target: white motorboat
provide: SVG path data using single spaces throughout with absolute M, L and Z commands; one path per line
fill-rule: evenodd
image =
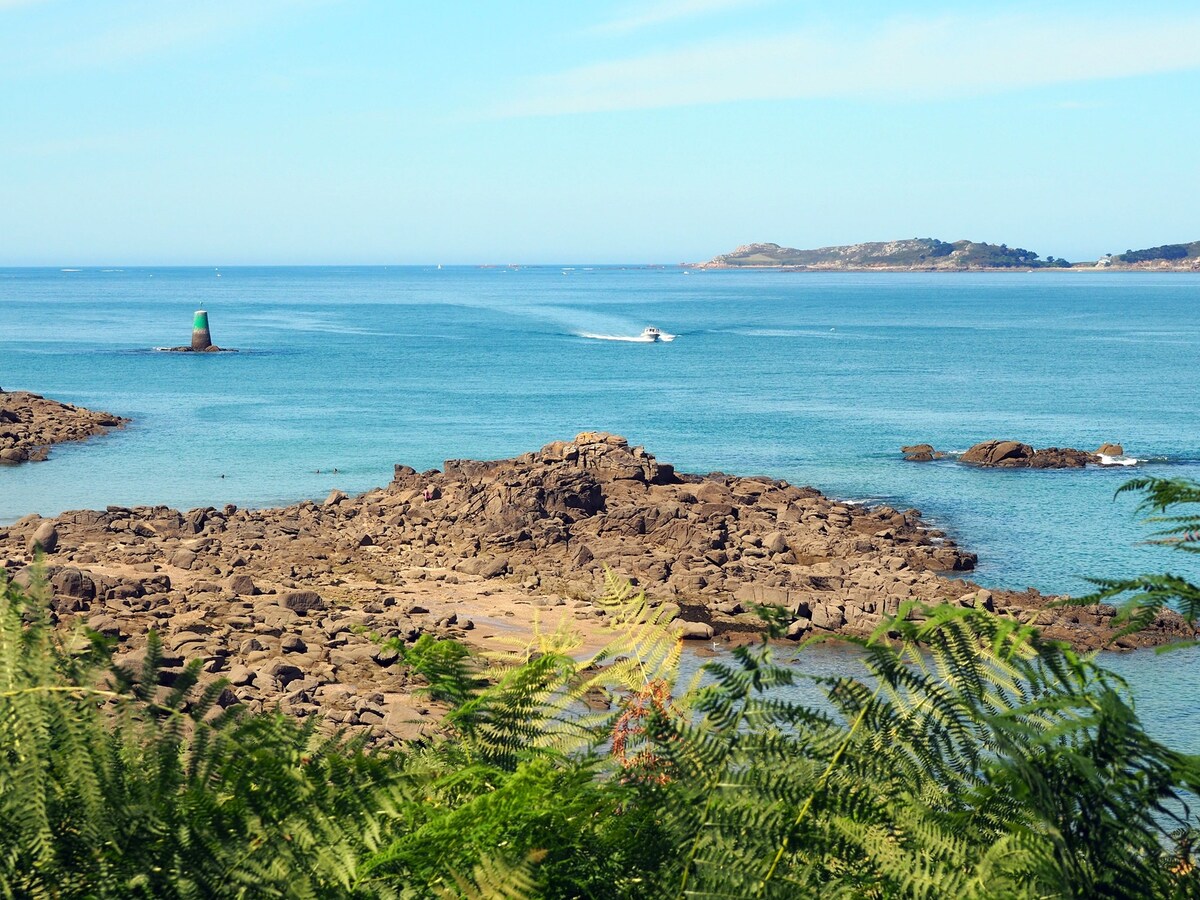
M 644 329 L 641 335 L 641 339 L 654 342 L 660 341 L 663 337 L 663 334 L 660 329 L 650 326 Z

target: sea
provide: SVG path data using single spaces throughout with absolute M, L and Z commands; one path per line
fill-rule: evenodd
M 1091 579 L 1165 570 L 1200 578 L 1200 560 L 1145 543 L 1152 530 L 1119 487 L 1134 476 L 1200 478 L 1200 274 L 1084 272 L 942 273 L 825 273 L 574 264 L 547 266 L 72 268 L 0 269 L 0 384 L 132 418 L 129 428 L 88 442 L 55 447 L 48 462 L 0 468 L 0 522 L 108 505 L 271 506 L 386 485 L 396 462 L 427 470 L 450 458 L 506 458 L 591 429 L 618 433 L 683 471 L 770 475 L 857 502 L 914 508 L 980 558 L 973 579 L 988 586 L 1083 594 Z M 1182 708 L 1200 653 L 1185 651 L 1105 656 L 1134 685 L 1146 720 L 1200 752 L 1200 712 Z M 1057 471 L 983 470 L 947 461 L 905 462 L 898 448 L 920 442 L 954 453 L 991 438 L 1093 450 L 1105 441 L 1123 444 L 1128 465 Z M 237 353 L 179 354 L 159 349 L 187 344 L 195 309 L 207 309 L 214 342 Z M 640 340 L 646 326 L 658 327 L 671 341 Z

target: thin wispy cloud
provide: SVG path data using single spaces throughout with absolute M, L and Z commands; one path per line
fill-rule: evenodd
M 1047 16 L 945 17 L 928 20 L 894 20 L 865 35 L 831 28 L 805 29 L 767 37 L 716 40 L 629 58 L 579 67 L 526 81 L 511 98 L 493 107 L 492 116 L 512 117 L 663 108 L 742 101 L 816 98 L 924 100 L 985 94 L 1042 86 L 1136 76 L 1200 68 L 1200 14 L 1155 21 L 1132 17 L 1083 20 Z
M 113 26 L 96 35 L 72 42 L 59 48 L 51 60 L 64 67 L 85 68 L 117 64 L 159 54 L 196 41 L 203 40 L 240 23 L 232 22 L 222 12 L 192 9 L 151 20 Z
M 251 4 L 234 0 L 207 0 L 203 3 L 142 4 L 113 5 L 101 26 L 90 29 L 82 20 L 73 21 L 70 28 L 59 29 L 63 37 L 55 44 L 26 48 L 25 55 L 13 54 L 5 61 L 9 69 L 36 73 L 71 71 L 121 65 L 169 53 L 182 48 L 219 41 L 272 21 L 300 6 L 311 5 L 318 0 L 258 0 Z M 43 0 L 0 0 L 0 10 L 6 3 L 39 2 Z
M 653 5 L 640 5 L 619 18 L 595 26 L 592 30 L 598 33 L 624 34 L 677 21 L 761 4 L 766 0 L 665 0 Z

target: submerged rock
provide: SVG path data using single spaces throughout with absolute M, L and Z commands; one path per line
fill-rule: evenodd
M 239 352 L 235 349 L 218 347 L 210 344 L 209 346 L 199 349 L 189 346 L 166 347 L 156 348 L 161 352 L 194 353 L 234 353 Z
M 909 461 L 916 461 L 921 462 L 944 458 L 946 454 L 936 450 L 931 444 L 918 444 L 902 447 L 901 452 L 905 455 L 905 459 Z

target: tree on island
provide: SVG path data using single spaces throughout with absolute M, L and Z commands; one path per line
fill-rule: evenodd
M 1119 257 L 1123 262 L 1130 263 L 1158 260 L 1165 260 L 1169 261 L 1183 259 L 1189 256 L 1189 246 L 1182 244 L 1171 244 L 1135 251 L 1131 249 Z

